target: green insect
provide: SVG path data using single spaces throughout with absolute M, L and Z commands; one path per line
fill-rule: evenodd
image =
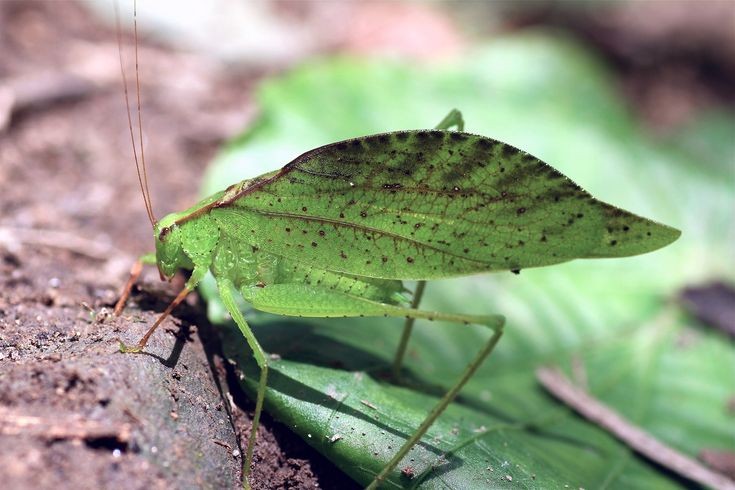
M 418 310 L 427 280 L 492 271 L 512 271 L 555 264 L 579 258 L 625 257 L 653 251 L 677 240 L 680 232 L 597 200 L 555 169 L 521 150 L 489 138 L 465 132 L 461 113 L 453 109 L 434 130 L 401 131 L 360 137 L 326 145 L 303 154 L 279 170 L 237 183 L 182 212 L 155 219 L 147 183 L 138 90 L 139 162 L 122 57 L 120 61 L 131 138 L 138 177 L 148 216 L 154 231 L 155 253 L 144 255 L 135 264 L 114 311 L 119 316 L 144 264 L 156 265 L 164 281 L 181 269 L 192 272 L 184 288 L 134 347 L 121 344 L 122 352 L 141 352 L 158 326 L 210 271 L 215 278 L 222 302 L 247 341 L 261 371 L 252 426 L 243 467 L 246 488 L 267 383 L 268 360 L 237 304 L 236 293 L 258 310 L 283 315 L 306 317 L 405 317 L 404 331 L 392 367 L 397 378 L 415 318 L 486 326 L 492 334 L 451 388 L 367 488 L 377 488 L 432 425 L 492 351 L 502 334 L 504 319 L 501 315 L 471 315 Z M 419 281 L 410 301 L 403 280 Z
M 252 429 L 243 466 L 247 480 L 267 381 L 268 359 L 237 306 L 236 293 L 260 311 L 300 317 L 406 317 L 404 332 L 393 368 L 398 372 L 415 318 L 487 326 L 492 333 L 457 381 L 369 486 L 374 489 L 384 480 L 445 409 L 498 343 L 505 319 L 498 315 L 479 316 L 418 310 L 426 280 L 493 271 L 511 271 L 560 263 L 578 258 L 624 257 L 653 251 L 675 241 L 681 232 L 598 201 L 562 174 L 531 155 L 499 141 L 463 132 L 461 113 L 453 111 L 433 130 L 403 131 L 365 136 L 323 146 L 305 153 L 281 169 L 256 178 L 239 182 L 186 210 L 155 221 L 147 192 L 143 192 L 153 228 L 156 253 L 143 256 L 135 267 L 115 311 L 119 314 L 143 263 L 156 264 L 163 279 L 170 278 L 180 269 L 192 271 L 186 286 L 135 347 L 121 346 L 125 352 L 140 352 L 157 326 L 210 271 L 215 278 L 223 303 L 253 351 L 261 372 Z M 420 281 L 410 304 L 405 295 L 404 280 Z

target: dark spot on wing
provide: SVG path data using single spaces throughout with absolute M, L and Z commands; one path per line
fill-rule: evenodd
M 499 143 L 500 147 L 500 155 L 502 159 L 507 160 L 508 160 L 517 153 L 517 150 L 511 146 L 503 143 Z
M 480 137 L 476 140 L 475 144 L 479 149 L 483 150 L 487 150 L 491 148 L 492 147 L 492 143 L 489 139 Z

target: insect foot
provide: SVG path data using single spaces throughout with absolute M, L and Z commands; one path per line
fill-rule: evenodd
M 140 353 L 143 351 L 143 347 L 139 345 L 131 346 L 126 345 L 125 343 L 118 339 L 117 340 L 119 347 L 119 352 L 124 354 L 131 353 Z

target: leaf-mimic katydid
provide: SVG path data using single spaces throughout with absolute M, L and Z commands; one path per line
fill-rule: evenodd
M 178 270 L 192 271 L 184 288 L 135 347 L 120 346 L 124 352 L 140 352 L 161 322 L 210 271 L 216 280 L 223 303 L 254 353 L 260 372 L 253 423 L 244 461 L 245 486 L 250 468 L 256 433 L 267 384 L 268 358 L 237 306 L 236 293 L 261 312 L 304 317 L 398 317 L 407 319 L 393 369 L 397 373 L 414 319 L 429 319 L 486 326 L 492 333 L 457 381 L 369 486 L 378 487 L 426 432 L 494 348 L 502 333 L 503 316 L 421 311 L 418 307 L 425 280 L 493 271 L 511 271 L 555 264 L 579 258 L 622 257 L 650 252 L 673 242 L 681 232 L 598 201 L 565 176 L 530 154 L 493 139 L 463 132 L 462 116 L 454 110 L 433 130 L 411 130 L 365 136 L 326 145 L 306 152 L 280 169 L 233 185 L 184 211 L 155 220 L 145 177 L 145 162 L 138 173 L 148 215 L 154 230 L 155 254 L 144 255 L 135 265 L 115 310 L 119 316 L 143 263 L 156 264 L 163 279 L 171 278 Z M 420 281 L 411 302 L 405 296 L 404 280 Z

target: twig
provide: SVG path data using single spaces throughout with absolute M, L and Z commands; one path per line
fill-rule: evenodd
M 26 245 L 32 245 L 57 248 L 67 250 L 93 259 L 107 261 L 114 255 L 118 255 L 122 254 L 113 247 L 102 243 L 77 236 L 68 232 L 47 230 L 28 228 L 0 227 L 0 244 L 6 244 L 11 245 L 18 243 Z
M 220 441 L 216 439 L 212 439 L 212 442 L 226 449 L 231 452 L 232 452 L 232 447 L 228 444 L 222 441 Z
M 0 435 L 31 435 L 50 440 L 72 439 L 85 440 L 113 439 L 124 445 L 130 440 L 131 427 L 126 423 L 114 425 L 101 423 L 96 421 L 86 420 L 77 415 L 63 417 L 55 416 L 53 420 L 37 416 L 32 416 L 4 407 L 0 407 Z
M 735 482 L 722 475 L 707 468 L 695 460 L 666 445 L 626 419 L 616 412 L 571 383 L 558 368 L 543 367 L 536 370 L 536 377 L 546 390 L 589 420 L 608 431 L 631 448 L 651 460 L 691 480 L 710 487 L 726 490 L 735 490 Z
M 688 311 L 694 316 L 705 324 L 720 330 L 735 339 L 735 286 L 719 281 L 708 284 L 688 287 L 681 291 L 679 295 L 680 300 Z
M 45 108 L 57 103 L 82 98 L 96 90 L 97 86 L 91 81 L 70 73 L 39 73 L 32 76 L 21 77 L 13 80 L 7 81 L 0 86 L 0 133 L 9 126 L 14 114 L 29 110 Z
M 712 449 L 702 449 L 698 455 L 698 459 L 710 468 L 731 478 L 735 478 L 735 452 Z

